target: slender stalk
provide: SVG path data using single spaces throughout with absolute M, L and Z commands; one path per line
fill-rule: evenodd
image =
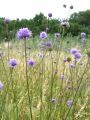
M 33 120 L 32 115 L 32 109 L 31 105 L 32 101 L 31 103 L 31 98 L 29 88 L 29 83 L 28 76 L 27 63 L 27 58 L 26 45 L 26 39 L 24 40 L 25 52 L 25 70 L 26 78 L 27 86 L 28 98 L 29 105 L 30 113 L 30 120 Z
M 15 106 L 17 114 L 17 120 L 19 120 L 18 115 L 18 107 L 16 99 L 16 95 L 14 90 L 14 86 L 13 75 L 13 68 L 10 68 L 10 78 L 12 85 L 13 98 L 13 105 L 14 105 L 15 102 Z M 14 107 L 13 107 L 13 111 L 14 111 Z
M 9 60 L 9 51 L 10 53 L 9 49 L 9 45 L 10 47 L 9 42 L 9 35 L 8 24 L 6 24 L 6 31 L 8 44 L 8 62 Z
M 83 73 L 80 79 L 76 92 L 73 98 L 73 101 L 75 105 L 75 99 L 76 101 L 77 95 L 79 90 L 84 76 L 87 71 L 87 68 L 89 60 L 88 61 L 85 68 Z M 64 120 L 67 120 L 67 118 L 69 114 L 72 107 L 71 106 L 67 112 L 66 116 L 65 116 Z

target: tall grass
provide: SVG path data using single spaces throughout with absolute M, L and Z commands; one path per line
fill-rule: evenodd
M 9 49 L 7 43 L 3 42 L 0 46 L 0 51 L 4 52 L 3 53 L 2 57 L 0 59 L 0 80 L 3 84 L 4 86 L 2 90 L 0 90 L 0 119 L 3 120 L 79 120 L 89 120 L 90 116 L 90 112 L 89 114 L 90 108 L 90 98 L 89 94 L 90 90 L 90 57 L 86 54 L 86 50 L 90 47 L 89 40 L 87 40 L 87 48 L 82 48 L 82 46 L 80 42 L 79 42 L 77 38 L 66 38 L 61 41 L 61 43 L 58 43 L 52 38 L 53 47 L 51 51 L 46 50 L 42 51 L 39 50 L 38 47 L 39 40 L 40 39 L 37 38 L 26 41 L 26 43 L 23 41 L 16 40 L 16 42 L 10 42 L 9 45 Z M 71 64 L 75 64 L 74 62 L 74 58 L 70 51 L 73 47 L 81 50 L 82 58 L 76 63 L 75 67 L 70 67 Z M 19 65 L 15 68 L 12 70 L 9 64 L 8 57 L 8 53 L 9 55 L 9 59 L 15 58 L 19 61 Z M 27 60 L 31 59 L 29 58 L 33 58 L 35 60 L 35 64 L 33 67 L 27 65 Z M 70 61 L 63 62 L 65 57 L 70 59 Z M 41 58 L 38 54 L 41 52 L 43 55 Z

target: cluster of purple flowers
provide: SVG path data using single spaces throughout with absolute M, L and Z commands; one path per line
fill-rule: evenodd
M 23 28 L 19 29 L 19 31 L 17 33 L 17 37 L 20 39 L 27 39 L 31 37 L 32 36 L 32 32 L 27 28 Z
M 50 17 L 52 17 L 52 13 L 48 13 L 48 17 L 52 18 Z
M 81 38 L 84 39 L 82 38 L 86 38 L 86 33 L 84 32 L 81 33 Z
M 66 8 L 68 6 L 65 4 L 63 4 L 63 7 Z M 70 5 L 70 9 L 73 9 L 73 5 Z
M 35 61 L 33 59 L 29 59 L 27 62 L 27 64 L 31 67 L 33 67 L 35 65 Z
M 44 31 L 40 33 L 40 38 L 43 40 L 47 38 L 48 36 L 46 32 Z
M 52 43 L 53 42 L 50 41 L 46 42 L 46 48 L 47 50 L 51 50 L 52 48 Z
M 19 63 L 16 59 L 10 59 L 9 64 L 11 68 L 16 68 Z
M 38 57 L 41 58 L 45 57 L 44 56 L 43 53 L 38 53 Z
M 71 53 L 74 55 L 76 60 L 80 59 L 81 57 L 81 55 L 80 50 L 78 50 L 74 48 L 72 50 L 71 48 Z

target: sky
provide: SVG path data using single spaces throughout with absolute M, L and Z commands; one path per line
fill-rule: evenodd
M 0 0 L 0 17 L 3 17 L 13 19 L 18 19 L 16 18 L 23 19 L 21 18 L 26 19 L 30 19 L 34 17 L 35 15 L 40 13 L 41 12 L 46 16 L 48 16 L 48 13 L 52 13 L 53 14 L 53 18 L 62 18 L 60 19 L 66 18 L 71 14 L 75 12 L 83 11 L 89 9 L 90 9 L 90 0 Z M 74 7 L 74 9 L 70 10 L 69 8 L 72 4 Z M 63 6 L 63 4 L 66 4 L 67 6 L 68 7 L 64 9 Z

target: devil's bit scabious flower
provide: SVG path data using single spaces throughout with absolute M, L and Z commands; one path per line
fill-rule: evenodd
M 66 5 L 64 3 L 63 7 L 66 8 Z
M 5 18 L 4 21 L 5 24 L 8 24 L 12 21 L 8 18 Z
M 35 61 L 32 59 L 31 59 L 27 61 L 27 64 L 31 67 L 33 67 L 35 65 Z
M 65 57 L 63 61 L 66 62 L 67 62 L 67 58 Z
M 81 53 L 77 52 L 75 55 L 75 59 L 80 59 L 81 57 Z
M 86 38 L 86 33 L 82 32 L 81 34 L 81 38 Z
M 47 33 L 43 31 L 43 32 L 40 33 L 40 38 L 42 39 L 46 39 L 47 37 Z
M 47 49 L 51 50 L 52 48 L 52 42 L 50 41 L 49 40 L 46 44 L 46 49 Z
M 17 67 L 18 63 L 19 62 L 15 59 L 10 59 L 9 64 L 11 68 L 13 68 Z
M 68 100 L 67 103 L 68 106 L 71 107 L 73 106 L 73 100 Z
M 60 39 L 61 36 L 60 33 L 55 33 L 55 37 L 56 39 Z
M 0 80 L 0 92 L 3 88 L 3 84 Z
M 23 28 L 19 29 L 19 30 L 17 34 L 17 37 L 20 39 L 27 39 L 31 37 L 32 36 L 32 32 L 27 28 Z
M 50 17 L 52 17 L 52 13 L 48 13 L 48 17 L 52 18 Z
M 73 5 L 72 6 L 71 4 L 70 9 L 73 9 Z
M 41 58 L 45 57 L 44 56 L 43 53 L 38 53 L 38 57 Z
M 74 64 L 70 64 L 71 69 L 72 68 L 75 68 L 77 66 Z
M 72 50 L 71 48 L 71 53 L 74 54 L 75 54 L 79 51 L 77 49 L 73 48 Z

